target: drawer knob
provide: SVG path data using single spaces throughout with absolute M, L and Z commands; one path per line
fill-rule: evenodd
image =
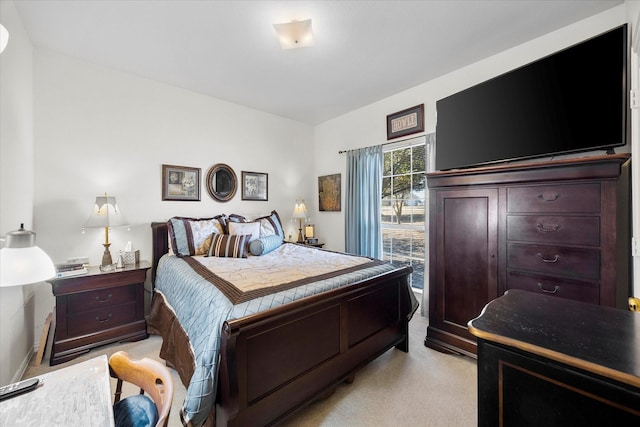
M 540 289 L 543 292 L 549 294 L 554 294 L 559 290 L 559 286 L 557 285 L 555 285 L 553 290 L 549 290 L 544 288 L 542 284 L 543 283 L 537 283 L 537 285 Z
M 109 314 L 107 318 L 102 319 L 98 316 L 96 316 L 96 321 L 100 322 L 101 323 L 107 322 L 107 321 L 111 320 L 112 314 Z
M 557 231 L 560 227 L 560 225 L 558 224 L 542 224 L 538 223 L 537 226 L 538 231 L 543 232 L 553 232 Z
M 544 262 L 547 263 L 555 263 L 559 260 L 559 256 L 557 254 L 551 259 L 544 258 L 544 256 L 540 253 L 535 254 Z
M 554 201 L 560 198 L 560 193 L 554 193 L 547 195 L 543 194 L 545 193 L 541 193 L 536 197 L 541 200 L 550 202 L 553 201 Z
M 112 294 L 110 293 L 106 298 L 102 299 L 101 300 L 100 296 L 96 296 L 95 299 L 100 303 L 106 302 L 110 300 L 112 298 Z

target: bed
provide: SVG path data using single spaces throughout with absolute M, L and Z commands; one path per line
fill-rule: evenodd
M 149 333 L 161 335 L 163 339 L 160 356 L 177 371 L 188 392 L 180 414 L 184 425 L 233 426 L 276 424 L 299 409 L 331 393 L 339 383 L 352 381 L 357 369 L 393 347 L 408 352 L 408 323 L 418 305 L 408 283 L 411 267 L 396 268 L 375 260 L 363 267 L 338 268 L 345 274 L 317 274 L 311 279 L 293 280 L 270 291 L 250 289 L 235 295 L 211 285 L 208 271 L 199 262 L 222 264 L 222 260 L 170 254 L 168 222 L 151 223 L 153 243 L 153 259 L 151 277 L 153 285 L 152 307 L 148 323 Z M 270 253 L 233 261 L 239 263 L 262 262 L 263 266 L 286 254 L 298 255 L 298 250 L 313 251 L 315 257 L 346 255 L 302 245 L 284 243 Z M 259 267 L 242 267 L 241 272 L 261 271 Z

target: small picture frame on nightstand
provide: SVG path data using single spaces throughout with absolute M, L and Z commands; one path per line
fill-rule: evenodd
M 305 239 L 307 239 L 307 241 L 310 239 L 315 237 L 315 226 L 312 224 L 306 224 L 305 227 L 304 231 Z
M 306 241 L 307 244 L 312 245 L 318 244 L 318 238 L 307 238 Z

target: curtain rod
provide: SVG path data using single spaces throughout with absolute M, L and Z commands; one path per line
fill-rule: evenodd
M 400 143 L 414 139 L 417 139 L 423 137 L 425 138 L 430 134 L 426 133 L 423 135 L 419 135 L 421 136 L 407 138 L 402 140 L 392 141 L 385 143 L 381 144 L 379 144 L 383 146 L 387 145 Z M 348 153 L 347 152 L 351 150 L 340 150 L 339 149 L 338 154 Z

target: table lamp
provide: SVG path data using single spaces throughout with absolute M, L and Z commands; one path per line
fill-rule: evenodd
M 4 246 L 0 251 L 0 286 L 5 287 L 21 285 L 40 282 L 54 277 L 55 273 L 55 268 L 51 259 L 42 249 L 35 245 L 36 233 L 24 229 L 24 225 L 22 223 L 19 230 L 9 232 L 4 238 Z
M 109 236 L 109 228 L 128 225 L 119 210 L 115 196 L 109 196 L 105 195 L 96 197 L 93 211 L 82 229 L 89 228 L 104 228 L 105 234 L 105 242 L 103 245 L 105 249 L 103 255 L 101 265 L 101 269 L 106 269 L 112 267 L 113 263 L 109 248 L 110 247 Z
M 292 217 L 294 219 L 299 219 L 299 232 L 298 236 L 297 243 L 303 243 L 304 239 L 302 231 L 302 223 L 303 219 L 306 221 L 307 215 L 306 207 L 303 198 L 297 198 Z

